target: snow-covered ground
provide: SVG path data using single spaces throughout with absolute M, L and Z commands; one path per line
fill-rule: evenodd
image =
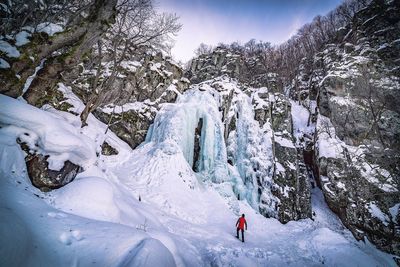
M 177 139 L 173 134 L 184 134 L 167 128 L 181 123 L 182 114 L 176 105 L 185 106 L 185 98 L 179 103 L 169 105 L 163 119 L 163 132 L 157 133 L 155 128 L 146 143 L 133 151 L 110 131 L 104 134 L 106 126 L 90 115 L 87 127 L 80 129 L 79 117 L 47 107 L 41 110 L 0 94 L 0 266 L 285 266 L 396 266 L 391 256 L 380 251 L 367 242 L 357 242 L 328 208 L 319 189 L 313 189 L 312 198 L 314 220 L 309 219 L 282 224 L 275 219 L 267 219 L 259 214 L 245 202 L 232 197 L 232 185 L 229 180 L 215 182 L 193 172 L 189 162 L 184 139 Z M 41 192 L 32 186 L 27 175 L 23 153 L 16 141 L 17 137 L 27 142 L 31 148 L 51 156 L 55 168 L 59 167 L 59 161 L 69 159 L 85 168 L 72 183 L 48 193 Z M 245 244 L 236 239 L 235 222 L 242 213 L 246 214 L 248 229 L 245 234 Z M 97 157 L 95 152 L 105 140 L 119 151 L 118 155 Z M 220 125 L 214 121 L 216 115 L 212 114 L 213 102 L 209 96 L 203 95 L 211 105 L 200 112 L 208 112 L 209 127 L 217 132 Z M 77 112 L 82 109 L 82 104 L 66 87 L 60 86 Z M 216 154 L 210 164 L 210 158 L 203 158 L 211 169 L 224 159 L 212 146 L 209 151 Z M 205 137 L 204 142 L 211 141 Z

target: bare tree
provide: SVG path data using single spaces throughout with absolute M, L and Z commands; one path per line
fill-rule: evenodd
M 133 53 L 140 47 L 145 45 L 151 48 L 156 48 L 164 50 L 168 50 L 172 41 L 171 35 L 176 34 L 181 28 L 176 15 L 164 13 L 159 14 L 155 11 L 152 0 L 123 0 L 118 3 L 117 8 L 118 14 L 116 18 L 116 22 L 107 32 L 104 36 L 103 40 L 97 43 L 97 53 L 92 54 L 96 59 L 95 75 L 89 89 L 90 93 L 85 107 L 80 116 L 83 127 L 86 123 L 87 117 L 94 110 L 111 94 L 116 94 L 119 90 L 110 90 L 114 85 L 116 79 L 121 71 L 121 64 Z M 111 71 L 105 76 L 105 68 L 103 63 L 108 60 L 107 68 Z
M 0 29 L 0 35 L 10 35 L 16 34 L 23 29 L 31 31 L 32 29 L 34 31 L 40 23 L 61 23 L 68 26 L 78 18 L 82 19 L 81 12 L 87 12 L 94 1 L 86 0 L 81 1 L 73 0 L 72 1 L 66 0 L 50 0 L 36 1 L 14 0 L 12 1 L 2 1 L 0 9 L 2 27 Z
M 198 56 L 202 55 L 209 54 L 212 52 L 213 48 L 211 45 L 206 45 L 208 44 L 201 43 L 198 48 L 194 51 L 195 55 Z

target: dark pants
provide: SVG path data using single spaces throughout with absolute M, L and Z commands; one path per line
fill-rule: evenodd
M 237 228 L 237 238 L 239 238 L 239 230 L 241 230 L 242 238 L 242 242 L 244 242 L 244 229 Z

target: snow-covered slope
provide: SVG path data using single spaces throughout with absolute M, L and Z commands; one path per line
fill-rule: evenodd
M 234 177 L 235 170 L 226 163 L 227 152 L 223 138 L 222 120 L 218 107 L 218 95 L 213 89 L 195 86 L 179 98 L 176 104 L 165 104 L 157 117 L 146 142 L 133 151 L 109 130 L 105 135 L 106 126 L 90 115 L 87 127 L 80 129 L 79 117 L 49 108 L 40 110 L 14 99 L 1 96 L 0 115 L 0 225 L 0 266 L 247 266 L 319 266 L 323 264 L 330 266 L 395 266 L 392 256 L 381 252 L 368 243 L 357 242 L 328 208 L 319 189 L 312 189 L 313 220 L 308 219 L 282 224 L 275 219 L 267 219 L 255 210 L 248 197 L 238 201 L 233 190 L 238 181 Z M 39 146 L 41 153 L 51 155 L 63 155 L 85 168 L 72 182 L 61 188 L 47 193 L 39 191 L 31 185 L 25 166 L 24 153 L 16 139 L 27 134 L 33 137 L 27 144 L 31 149 Z M 191 167 L 195 160 L 192 143 L 197 122 L 200 117 L 204 118 L 200 143 L 200 153 L 197 159 L 199 170 L 196 174 Z M 245 244 L 236 239 L 235 222 L 241 213 L 246 213 L 248 224 Z M 118 155 L 105 156 L 98 153 L 104 140 L 118 150 Z M 69 92 L 70 102 L 77 111 L 82 108 L 80 101 Z M 92 153 L 73 153 L 70 147 L 76 147 L 75 151 L 87 146 Z M 47 122 L 31 124 L 22 122 L 31 115 L 30 121 Z M 56 138 L 58 132 L 69 138 Z M 54 145 L 58 150 L 51 149 Z

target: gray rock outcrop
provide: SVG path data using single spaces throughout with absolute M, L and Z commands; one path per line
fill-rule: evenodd
M 34 155 L 29 157 L 27 161 L 27 170 L 30 178 L 33 185 L 38 188 L 42 191 L 48 191 L 52 189 L 56 189 L 61 187 L 71 182 L 82 169 L 80 166 L 74 164 L 67 160 L 59 171 L 51 170 L 48 167 L 47 157 L 42 155 Z
M 303 60 L 298 79 L 303 81 L 295 91 L 295 95 L 306 107 L 315 100 L 318 108 L 309 110 L 317 120 L 315 135 L 315 154 L 312 160 L 312 168 L 324 193 L 325 198 L 330 208 L 336 213 L 357 239 L 362 240 L 366 237 L 381 249 L 399 255 L 400 251 L 399 201 L 400 197 L 400 171 L 398 163 L 400 159 L 400 120 L 399 105 L 400 79 L 396 71 L 398 67 L 395 54 L 399 51 L 396 45 L 400 30 L 398 13 L 400 9 L 394 2 L 372 1 L 369 7 L 359 11 L 354 17 L 352 23 L 345 29 L 346 33 L 338 36 L 334 43 L 327 45 L 311 59 Z

